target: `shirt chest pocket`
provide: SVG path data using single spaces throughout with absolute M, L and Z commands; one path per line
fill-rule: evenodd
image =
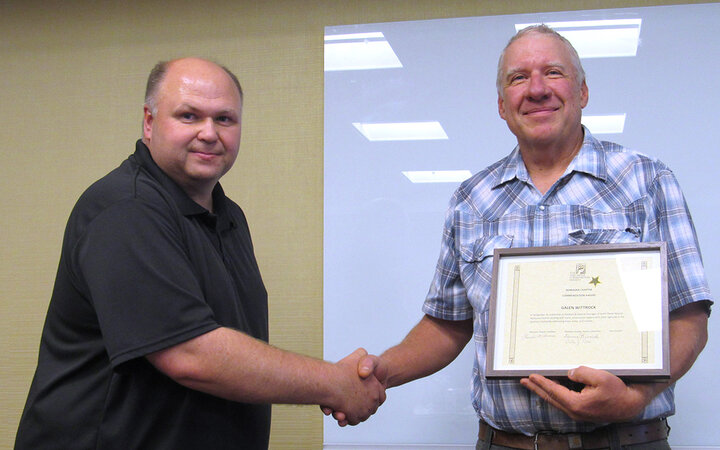
M 637 227 L 629 227 L 623 230 L 615 229 L 580 229 L 571 231 L 568 235 L 571 244 L 579 245 L 598 244 L 633 243 L 641 242 L 642 234 L 641 229 Z
M 468 241 L 462 244 L 459 249 L 460 255 L 460 275 L 469 300 L 476 311 L 481 312 L 486 310 L 491 289 L 492 279 L 493 256 L 495 248 L 511 248 L 514 236 L 508 235 L 494 235 L 492 236 L 483 236 L 477 239 Z

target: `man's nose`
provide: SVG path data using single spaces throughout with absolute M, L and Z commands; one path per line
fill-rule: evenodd
M 528 85 L 528 96 L 533 99 L 540 100 L 545 98 L 549 96 L 551 92 L 547 83 L 544 77 L 540 74 L 531 74 Z
M 208 117 L 203 120 L 199 125 L 198 135 L 198 139 L 207 142 L 215 142 L 218 138 L 218 134 L 216 128 L 216 124 L 212 118 Z

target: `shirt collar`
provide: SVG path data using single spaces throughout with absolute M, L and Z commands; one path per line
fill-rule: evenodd
M 583 143 L 578 153 L 572 160 L 567 169 L 565 174 L 576 172 L 582 172 L 604 181 L 607 179 L 607 172 L 605 156 L 600 142 L 591 133 L 585 126 L 583 126 L 584 136 Z M 529 174 L 520 154 L 519 144 L 513 150 L 498 170 L 496 179 L 493 184 L 493 188 L 501 185 L 515 179 L 525 182 L 530 182 Z
M 162 185 L 173 199 L 184 216 L 198 216 L 202 220 L 220 231 L 234 227 L 234 223 L 227 213 L 226 197 L 219 181 L 215 186 L 212 193 L 213 200 L 213 204 L 215 211 L 212 213 L 191 199 L 180 186 L 165 173 L 153 160 L 149 150 L 142 140 L 138 140 L 136 144 L 136 149 L 134 155 L 137 161 L 143 168 L 149 172 L 152 177 Z

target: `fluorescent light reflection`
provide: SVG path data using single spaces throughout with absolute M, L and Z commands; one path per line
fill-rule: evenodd
M 367 39 L 385 39 L 382 32 L 369 32 L 365 33 L 340 34 L 336 35 L 324 35 L 324 41 L 352 40 Z
M 471 177 L 472 173 L 468 170 L 440 170 L 436 171 L 401 171 L 412 183 L 460 183 Z
M 599 20 L 581 21 L 551 22 L 545 23 L 569 40 L 573 45 L 581 58 L 620 57 L 636 56 L 639 40 L 642 19 L 632 19 Z M 538 25 L 538 23 L 515 24 L 516 31 L 532 25 Z
M 623 132 L 626 116 L 625 112 L 624 114 L 610 115 L 606 115 L 582 116 L 582 124 L 586 126 L 593 134 L 618 134 Z
M 436 121 L 430 122 L 415 122 L 393 123 L 353 123 L 353 126 L 370 141 L 393 141 L 416 140 L 440 140 L 449 139 L 440 123 Z
M 368 33 L 325 35 L 324 56 L 324 71 L 362 70 L 392 68 L 402 68 L 402 64 L 381 32 Z

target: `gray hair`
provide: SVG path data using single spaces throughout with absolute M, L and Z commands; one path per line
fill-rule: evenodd
M 575 81 L 579 87 L 585 80 L 585 72 L 582 66 L 578 53 L 569 41 L 555 30 L 545 24 L 527 26 L 519 31 L 510 39 L 500 55 L 498 63 L 496 85 L 498 93 L 502 94 L 503 67 L 505 55 L 508 48 L 517 40 L 531 33 L 547 35 L 557 39 L 565 45 L 570 55 L 571 62 L 575 70 Z
M 157 94 L 159 87 L 165 76 L 172 61 L 160 61 L 154 66 L 149 75 L 146 86 L 145 97 L 145 103 L 155 116 L 157 113 Z M 232 80 L 238 90 L 241 103 L 243 99 L 243 93 L 241 85 L 235 74 L 231 72 L 228 68 L 222 65 L 218 64 Z

